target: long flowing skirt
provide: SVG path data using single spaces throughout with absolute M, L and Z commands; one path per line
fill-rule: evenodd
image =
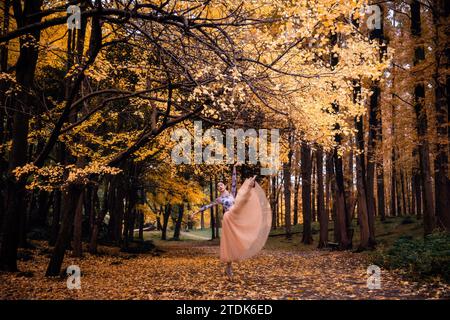
M 251 179 L 247 179 L 240 188 L 235 199 L 235 203 L 224 215 L 222 223 L 222 231 L 220 245 L 220 260 L 223 262 L 231 262 L 238 261 L 252 257 L 262 249 L 268 237 L 271 228 L 272 216 L 270 205 L 262 188 L 256 183 L 255 187 L 251 187 Z

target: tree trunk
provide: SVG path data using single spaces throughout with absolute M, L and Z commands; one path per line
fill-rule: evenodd
M 411 185 L 411 215 L 416 216 L 417 216 L 417 207 L 416 202 L 417 204 L 416 194 L 417 192 L 415 180 L 415 175 L 414 170 L 412 170 Z
M 344 187 L 344 191 L 345 205 L 347 209 L 347 220 L 351 221 L 354 217 L 353 202 L 357 201 L 356 200 L 354 194 L 354 158 L 353 149 L 348 150 L 350 151 L 345 152 L 342 159 L 343 163 Z M 349 143 L 352 147 L 354 143 L 352 138 Z
M 5 112 L 8 103 L 5 96 L 6 91 L 9 85 L 0 83 L 0 100 L 5 106 L 0 108 L 0 144 L 4 144 L 8 139 L 4 125 L 8 118 L 7 113 Z M 4 35 L 8 33 L 9 29 L 10 15 L 9 16 L 10 4 L 10 0 L 5 0 L 3 10 L 3 19 L 0 34 Z M 6 73 L 8 68 L 8 57 L 9 53 L 8 48 L 8 42 L 5 42 L 0 48 L 0 72 Z M 2 188 L 0 191 L 0 229 L 3 224 L 3 219 L 5 211 L 6 190 Z M 5 157 L 7 155 L 0 155 L 0 176 L 3 184 L 3 177 L 4 177 L 8 167 L 8 164 Z
M 376 148 L 382 149 L 382 115 L 380 105 L 381 91 L 379 81 L 372 82 L 372 94 L 370 98 L 369 123 L 368 153 L 367 170 L 368 213 L 369 225 L 369 245 L 375 245 L 375 217 L 377 209 L 375 205 L 374 191 L 375 167 L 377 168 L 377 191 L 378 201 L 377 205 L 378 209 L 378 214 L 383 222 L 385 218 L 384 189 L 384 170 L 383 155 L 377 163 L 376 158 Z M 379 55 L 379 61 L 382 62 L 387 50 L 387 46 L 385 42 L 384 31 L 385 7 L 382 3 L 378 5 L 381 11 L 380 28 L 373 28 L 370 32 L 370 39 L 376 40 L 380 46 Z
M 172 206 L 169 204 L 165 206 L 163 218 L 162 232 L 161 236 L 161 240 L 167 240 L 167 229 L 169 218 L 172 212 Z
M 291 192 L 290 188 L 291 182 L 291 161 L 287 161 L 289 162 L 283 163 L 284 189 L 285 205 L 285 226 L 286 236 L 287 240 L 292 238 L 291 229 Z M 292 154 L 291 151 L 289 156 L 291 158 Z
M 201 211 L 201 218 L 200 222 L 201 230 L 204 230 L 205 228 L 205 220 L 204 211 Z
M 135 197 L 134 202 L 131 208 L 130 215 L 130 221 L 128 227 L 128 237 L 129 241 L 133 241 L 134 239 L 134 231 L 136 224 L 136 217 L 137 219 L 135 207 L 136 203 L 136 199 Z
M 94 193 L 98 192 L 97 191 L 92 185 L 87 185 L 85 190 L 84 201 L 84 212 L 86 217 L 88 217 L 88 222 L 89 229 L 87 230 L 89 235 L 91 234 L 93 226 L 95 224 L 95 220 L 94 199 Z
M 393 217 L 397 216 L 396 196 L 397 192 L 396 185 L 396 147 L 396 138 L 395 133 L 396 135 L 395 120 L 396 116 L 395 107 L 392 103 L 391 110 L 391 134 L 392 138 L 391 155 L 391 170 L 390 193 L 391 191 L 390 198 L 390 216 Z
M 0 32 L 1 35 L 5 35 L 9 32 L 10 16 L 9 14 L 11 2 L 10 0 L 4 0 L 2 19 L 2 24 Z M 0 72 L 6 73 L 8 68 L 8 57 L 9 53 L 8 49 L 8 42 L 4 42 L 0 48 Z M 5 132 L 4 123 L 6 115 L 4 108 L 0 108 L 0 143 L 4 143 L 4 134 Z M 8 85 L 3 86 L 1 83 L 0 86 L 0 101 L 5 102 L 4 95 Z M 0 218 L 3 213 L 3 202 L 0 202 L 0 211 L 1 209 Z M 3 174 L 3 164 L 0 168 L 1 169 L 0 173 Z M 0 220 L 0 227 L 1 225 L 1 218 Z M 0 201 L 4 199 L 0 198 Z M 0 195 L 3 195 L 2 192 Z M 3 159 L 0 160 L 3 161 Z
M 271 177 L 271 197 L 270 202 L 271 200 L 272 220 L 272 229 L 276 229 L 277 223 L 277 179 L 276 175 Z
M 47 226 L 47 214 L 49 210 L 50 203 L 49 198 L 50 200 L 50 196 L 49 192 L 45 191 L 39 191 L 38 193 L 36 205 L 38 205 L 32 208 L 30 216 L 30 227 L 33 228 L 33 227 L 44 228 Z
M 137 197 L 137 191 L 130 181 L 129 183 L 131 184 L 129 189 L 128 196 L 127 207 L 124 214 L 124 218 L 123 239 L 123 248 L 128 248 L 129 244 L 134 238 L 135 215 L 135 208 Z
M 103 223 L 105 217 L 108 211 L 109 195 L 107 194 L 111 191 L 107 188 L 113 184 L 106 182 L 105 184 L 105 188 L 103 202 L 103 206 L 99 212 L 96 221 L 93 226 L 90 239 L 89 245 L 89 249 L 88 249 L 91 254 L 95 254 L 97 253 L 98 241 L 98 235 L 101 227 Z
M 283 214 L 282 209 L 283 211 L 283 200 L 284 194 L 281 192 L 280 192 L 279 192 L 278 196 L 279 204 L 277 207 L 277 227 L 281 227 L 282 223 Z M 281 187 L 281 186 L 283 182 L 282 178 L 284 177 L 281 177 L 281 181 L 279 182 L 280 186 L 280 190 L 281 191 Z M 280 177 L 277 177 L 278 180 Z
M 378 121 L 378 108 L 380 92 L 378 85 L 372 86 L 372 96 L 370 97 L 369 124 L 369 132 L 367 150 L 367 165 L 365 177 L 364 177 L 366 185 L 366 194 L 367 202 L 369 233 L 369 246 L 374 247 L 375 245 L 375 217 L 376 213 L 375 198 L 374 196 L 375 192 L 374 188 L 375 184 L 375 167 L 376 161 L 375 156 L 375 152 L 377 140 L 377 130 L 379 126 Z
M 108 236 L 109 240 L 116 244 L 120 244 L 122 236 L 122 228 L 124 212 L 124 195 L 123 184 L 119 183 L 124 180 L 121 174 L 120 176 L 115 176 L 111 182 L 109 196 L 110 198 L 108 207 L 110 208 L 110 218 L 108 226 Z
M 214 210 L 215 212 L 215 208 L 213 205 L 210 209 L 210 220 L 211 236 L 211 240 L 214 240 L 216 237 L 216 226 L 215 215 Z M 214 199 L 213 187 L 213 180 L 212 176 L 210 177 L 209 186 L 210 201 L 211 203 Z
M 216 205 L 215 214 L 216 212 L 215 221 L 215 226 L 216 230 L 215 232 L 216 238 L 220 238 L 219 228 L 221 227 L 220 212 L 219 210 L 223 210 L 217 206 Z M 218 197 L 218 191 L 217 186 L 218 182 L 217 180 L 217 176 L 215 176 L 214 179 L 214 185 L 216 186 L 214 189 L 214 199 L 217 199 Z
M 18 247 L 22 248 L 26 248 L 30 246 L 27 242 L 26 235 L 29 228 L 29 214 L 26 214 L 31 210 L 27 210 L 26 206 L 31 202 L 30 197 L 31 199 L 31 193 L 28 191 L 25 192 L 25 197 L 23 201 L 24 210 L 25 210 L 24 214 L 22 214 L 20 218 L 19 235 Z
M 357 142 L 358 154 L 356 157 L 357 185 L 357 196 L 358 204 L 357 208 L 358 215 L 358 219 L 360 230 L 360 243 L 358 249 L 359 251 L 363 250 L 367 250 L 370 246 L 369 236 L 370 237 L 368 213 L 367 192 L 365 176 L 366 176 L 365 167 L 364 147 L 364 143 L 363 120 L 361 115 L 356 121 L 356 127 L 357 131 L 356 136 Z
M 377 198 L 378 202 L 377 206 L 378 210 L 378 217 L 379 215 L 381 221 L 385 221 L 386 217 L 385 201 L 384 182 L 384 168 L 383 164 L 379 165 L 378 163 L 377 165 Z
M 333 151 L 333 158 L 335 178 L 334 189 L 334 203 L 336 212 L 335 216 L 338 235 L 339 241 L 339 248 L 342 250 L 350 249 L 352 245 L 351 241 L 352 237 L 352 232 L 348 218 L 349 211 L 346 204 L 346 203 L 343 168 L 342 158 L 338 155 L 338 149 L 342 143 L 342 137 L 339 132 L 340 128 L 339 122 L 334 125 L 336 132 L 334 137 L 336 145 Z M 332 48 L 338 44 L 338 33 L 333 33 L 330 38 L 330 61 L 331 69 L 334 70 L 340 58 L 332 53 Z M 339 114 L 339 105 L 333 102 L 332 107 L 334 112 Z
M 340 238 L 339 225 L 337 217 L 337 209 L 336 202 L 337 202 L 335 174 L 334 169 L 334 153 L 332 152 L 327 153 L 326 168 L 328 177 L 329 189 L 329 214 L 331 215 L 333 222 L 333 241 L 336 243 L 340 243 Z
M 144 230 L 143 232 L 144 226 L 144 214 L 145 213 L 141 212 L 139 214 L 139 226 L 138 239 L 141 241 L 145 240 L 144 239 Z
M 73 256 L 76 257 L 81 257 L 82 255 L 82 233 L 83 211 L 83 206 L 81 205 L 76 207 L 74 218 L 73 240 Z M 79 196 L 80 199 L 77 200 L 77 203 L 83 203 L 83 192 L 81 192 Z
M 391 185 L 390 206 L 390 216 L 394 217 L 397 216 L 396 196 L 397 192 L 396 187 L 396 176 L 395 159 L 395 155 L 394 146 L 392 151 L 391 172 Z
M 323 151 L 321 147 L 319 147 L 316 152 L 317 181 L 317 213 L 320 225 L 320 235 L 319 239 L 318 248 L 323 248 L 327 246 L 328 242 L 328 224 L 329 218 L 328 213 L 325 209 L 324 198 L 324 192 L 323 169 Z
M 408 212 L 408 216 L 412 214 L 411 199 L 411 180 L 409 175 L 407 171 L 405 175 L 405 176 L 406 196 L 407 203 L 406 204 Z
M 400 180 L 402 196 L 402 209 L 403 215 L 408 215 L 409 213 L 408 211 L 406 197 L 407 199 L 407 191 L 405 187 L 405 177 L 404 170 L 402 169 L 400 169 Z
M 422 209 L 422 192 L 421 179 L 420 172 L 415 172 L 413 176 L 413 183 L 415 186 L 415 194 L 416 214 L 417 219 L 421 219 L 423 214 Z
M 67 198 L 65 209 L 60 229 L 56 243 L 46 272 L 46 276 L 59 276 L 65 253 L 67 247 L 69 243 L 71 231 L 72 229 L 75 213 L 82 205 L 82 187 L 78 185 L 69 185 L 67 192 L 63 195 Z
M 80 197 L 77 201 L 83 205 L 77 206 L 76 211 L 74 217 L 73 240 L 73 257 L 82 257 L 82 247 L 83 225 L 83 208 L 85 195 L 83 194 L 86 192 L 81 192 Z M 78 164 L 81 168 L 85 162 L 80 157 L 77 161 L 77 166 Z
M 332 197 L 332 181 L 334 173 L 333 168 L 333 159 L 331 154 L 330 153 L 326 153 L 326 160 L 325 165 L 326 169 L 325 190 L 326 190 L 325 197 L 325 208 L 326 214 L 328 217 L 332 216 L 332 207 L 331 203 Z
M 292 239 L 291 226 L 291 170 L 292 166 L 293 146 L 293 136 L 291 133 L 289 136 L 289 144 L 288 161 L 285 163 L 283 163 L 284 190 L 285 204 L 285 221 L 286 239 Z
M 295 150 L 294 174 L 295 175 L 294 180 L 294 195 L 293 216 L 293 225 L 297 225 L 298 224 L 299 198 L 298 200 L 299 192 L 300 178 L 299 169 L 299 165 L 300 151 L 298 147 L 296 147 Z
M 342 166 L 342 159 L 338 156 L 337 148 L 334 151 L 334 156 L 335 184 L 335 193 L 336 197 L 334 202 L 336 207 L 336 212 L 337 228 L 339 235 L 339 248 L 342 250 L 351 249 L 351 244 L 348 225 L 347 224 L 347 210 L 345 200 L 344 182 Z
M 62 198 L 61 191 L 59 190 L 55 190 L 53 197 L 54 197 L 52 217 L 52 222 L 50 232 L 49 244 L 50 246 L 54 246 L 56 242 L 60 226 L 60 221 L 62 202 Z
M 38 46 L 31 43 L 31 38 L 39 44 L 40 38 L 40 30 L 35 29 L 29 33 L 33 37 L 22 37 L 19 42 L 20 46 L 20 50 L 19 57 L 16 64 L 16 82 L 22 89 L 18 94 L 14 102 L 15 111 L 13 115 L 12 142 L 9 157 L 8 175 L 6 184 L 7 192 L 6 208 L 3 225 L 3 233 L 0 251 L 0 269 L 7 271 L 17 271 L 17 252 L 19 237 L 20 224 L 23 218 L 25 211 L 25 180 L 21 179 L 17 180 L 12 172 L 16 168 L 24 165 L 27 161 L 28 137 L 30 106 L 31 102 L 29 93 L 33 84 L 38 56 Z M 18 12 L 16 5 L 14 14 L 18 26 L 23 27 L 41 22 L 41 17 L 40 13 L 43 0 L 24 1 L 23 12 Z
M 403 212 L 401 200 L 402 196 L 401 181 L 401 174 L 398 174 L 396 178 L 396 207 L 398 217 L 403 215 Z M 401 168 L 399 169 L 400 173 L 401 173 Z
M 303 224 L 303 228 L 302 243 L 307 244 L 312 244 L 313 242 L 311 224 L 311 177 L 312 171 L 311 156 L 311 152 L 310 148 L 306 142 L 302 142 L 301 149 L 301 164 L 302 186 L 302 206 Z
M 419 161 L 422 181 L 422 185 L 424 205 L 424 235 L 431 234 L 435 227 L 435 213 L 433 197 L 431 169 L 430 162 L 429 145 L 427 135 L 428 120 L 427 119 L 426 109 L 423 101 L 425 97 L 425 86 L 420 80 L 416 84 L 414 89 L 415 109 L 417 125 L 417 130 L 419 142 L 418 150 L 419 154 Z M 422 36 L 420 11 L 421 5 L 418 0 L 413 0 L 411 3 L 411 33 L 419 42 Z M 415 47 L 414 65 L 420 64 L 425 58 L 425 49 L 422 44 Z
M 312 167 L 311 186 L 311 205 L 312 221 L 314 222 L 318 220 L 317 218 L 316 205 L 316 173 L 315 152 L 312 152 L 311 159 Z
M 437 0 L 433 0 L 433 6 L 434 8 L 433 13 L 435 32 L 435 49 L 436 68 L 434 76 L 435 94 L 435 104 L 437 127 L 437 135 L 438 139 L 435 162 L 435 207 L 438 227 L 443 230 L 450 231 L 450 188 L 449 167 L 448 152 L 449 134 L 450 134 L 448 126 L 450 94 L 449 88 L 446 89 L 446 83 L 441 80 L 442 75 L 450 65 L 450 48 L 448 47 L 450 42 L 450 30 L 444 30 L 446 24 L 445 21 L 449 19 L 450 9 L 450 5 L 446 5 L 445 1 Z M 450 78 L 447 74 L 447 83 Z M 444 50 L 439 50 L 442 46 Z
M 175 226 L 173 238 L 175 240 L 180 240 L 181 226 L 183 217 L 184 209 L 184 205 L 182 204 L 178 206 L 178 214 Z

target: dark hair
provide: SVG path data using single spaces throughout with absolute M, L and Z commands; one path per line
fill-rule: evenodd
M 221 180 L 217 182 L 217 185 L 221 183 L 224 185 L 225 189 L 227 189 L 227 184 L 222 180 Z

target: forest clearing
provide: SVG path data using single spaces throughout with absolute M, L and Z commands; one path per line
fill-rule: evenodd
M 0 300 L 57 299 L 268 299 L 275 300 L 448 299 L 450 279 L 450 1 L 444 0 L 73 0 L 1 0 L 0 5 Z
M 49 251 L 48 246 L 41 241 L 35 242 L 36 249 L 22 251 L 23 257 L 30 255 L 31 260 L 20 262 L 21 274 L 0 274 L 0 285 L 1 299 L 147 299 L 156 300 L 185 299 L 233 299 L 271 299 L 300 300 L 323 299 L 327 300 L 354 299 L 450 299 L 450 285 L 437 278 L 430 282 L 412 279 L 399 270 L 382 270 L 381 289 L 368 290 L 367 285 L 367 266 L 371 264 L 371 260 L 366 254 L 347 252 L 318 250 L 311 246 L 300 245 L 300 239 L 288 241 L 277 236 L 269 238 L 265 249 L 256 257 L 238 264 L 234 282 L 228 281 L 218 260 L 218 241 L 208 241 L 190 240 L 189 231 L 182 241 L 166 241 L 157 240 L 159 234 L 146 232 L 145 239 L 153 239 L 158 249 L 147 254 L 136 254 L 122 253 L 112 247 L 100 247 L 98 256 L 88 254 L 81 259 L 68 256 L 63 265 L 78 264 L 82 271 L 81 290 L 67 290 L 65 273 L 62 277 L 48 279 L 43 276 Z M 397 220 L 387 225 L 379 240 L 388 243 L 403 229 L 420 230 L 420 224 L 403 225 Z

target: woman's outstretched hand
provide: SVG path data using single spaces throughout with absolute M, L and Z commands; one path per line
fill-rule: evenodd
M 251 180 L 251 186 L 254 187 L 256 186 L 256 179 L 257 175 L 256 175 L 252 177 Z
M 199 211 L 192 213 L 189 215 L 189 218 L 191 219 L 195 218 L 193 217 L 200 212 L 202 211 L 200 209 Z

